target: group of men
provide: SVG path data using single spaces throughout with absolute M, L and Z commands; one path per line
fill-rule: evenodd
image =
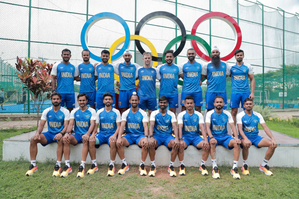
M 143 53 L 144 67 L 131 62 L 132 55 L 130 51 L 125 51 L 123 63 L 109 64 L 110 52 L 104 49 L 101 53 L 102 63 L 93 65 L 89 62 L 90 54 L 88 50 L 82 50 L 83 63 L 76 67 L 69 62 L 71 55 L 71 51 L 65 48 L 62 52 L 63 61 L 54 65 L 52 71 L 53 92 L 51 98 L 52 106 L 43 112 L 40 125 L 35 136 L 31 139 L 30 148 L 31 164 L 26 175 L 32 175 L 37 169 L 36 163 L 37 143 L 44 145 L 57 141 L 57 162 L 54 168 L 53 176 L 65 177 L 73 171 L 70 162 L 70 144 L 74 145 L 83 142 L 82 159 L 77 176 L 84 177 L 85 173 L 85 162 L 89 152 L 93 164 L 87 173 L 92 174 L 98 170 L 96 159 L 96 148 L 106 143 L 110 146 L 110 161 L 107 175 L 112 177 L 115 173 L 115 159 L 117 153 L 122 161 L 121 169 L 117 172 L 124 175 L 129 169 L 129 165 L 126 161 L 123 147 L 137 144 L 141 149 L 141 162 L 139 167 L 140 175 L 147 175 L 144 163 L 149 153 L 151 164 L 148 176 L 155 176 L 156 171 L 155 156 L 155 150 L 161 145 L 165 145 L 171 152 L 171 158 L 168 170 L 171 176 L 177 176 L 173 164 L 177 155 L 180 162 L 179 175 L 185 175 L 184 151 L 190 144 L 199 149 L 203 149 L 201 162 L 199 169 L 202 175 L 209 175 L 205 165 L 210 153 L 213 166 L 212 167 L 212 177 L 216 179 L 220 177 L 216 161 L 216 146 L 221 145 L 229 149 L 234 149 L 234 159 L 231 171 L 233 178 L 241 179 L 237 168 L 240 151 L 240 145 L 243 149 L 243 162 L 242 171 L 243 175 L 249 175 L 249 169 L 247 161 L 249 148 L 252 144 L 258 147 L 268 147 L 265 157 L 260 167 L 261 171 L 268 175 L 273 175 L 268 166 L 268 161 L 272 156 L 277 145 L 275 140 L 260 114 L 252 111 L 254 95 L 254 80 L 252 66 L 243 62 L 244 52 L 240 50 L 235 51 L 236 64 L 231 67 L 220 59 L 220 50 L 215 46 L 211 53 L 212 60 L 204 66 L 195 61 L 196 54 L 194 49 L 188 49 L 187 54 L 188 62 L 181 66 L 175 65 L 173 51 L 169 50 L 164 53 L 166 63 L 155 68 L 151 66 L 152 56 L 150 52 Z M 230 75 L 232 82 L 232 91 L 231 102 L 232 114 L 226 110 L 226 79 Z M 205 119 L 201 113 L 201 107 L 203 103 L 202 96 L 201 82 L 205 77 L 207 81 L 206 106 L 208 110 Z M 178 92 L 177 88 L 179 77 L 184 79 L 181 101 L 183 111 L 176 117 L 175 113 L 178 106 Z M 115 108 L 114 73 L 120 76 L 118 104 L 120 111 Z M 75 109 L 74 80 L 81 81 L 80 94 L 76 97 L 80 107 Z M 266 133 L 272 140 L 258 136 L 258 122 L 262 125 Z M 160 80 L 159 109 L 157 109 L 156 92 L 156 79 Z M 227 122 L 230 126 L 234 136 L 228 135 L 227 128 Z M 65 167 L 61 172 L 61 160 L 64 153 Z M 48 122 L 48 132 L 41 133 L 47 120 Z M 240 103 L 245 110 L 237 115 Z M 136 79 L 139 79 L 138 94 L 135 83 Z M 95 80 L 98 80 L 98 87 L 96 91 Z M 66 105 L 67 109 L 62 106 Z M 238 127 L 237 133 L 236 123 Z

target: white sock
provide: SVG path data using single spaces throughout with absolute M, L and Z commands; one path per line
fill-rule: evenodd
M 171 160 L 169 166 L 169 167 L 173 166 L 173 162 Z
M 233 168 L 237 167 L 238 163 L 238 161 L 233 161 L 233 165 L 232 169 L 235 169 Z
M 96 167 L 97 165 L 96 159 L 94 159 L 93 161 L 92 159 L 92 165 L 93 163 Z
M 152 161 L 151 160 L 151 165 L 155 166 L 156 168 L 155 161 L 156 160 Z
M 70 167 L 70 160 L 65 160 L 65 165 L 69 167 Z
M 243 160 L 243 165 L 247 164 L 248 166 L 247 160 Z
M 83 166 L 84 169 L 85 167 L 85 161 L 81 161 L 81 164 L 79 165 Z
M 141 160 L 140 166 L 145 163 Z
M 269 160 L 264 159 L 262 163 L 261 164 L 262 168 L 263 167 L 268 164 Z
M 60 167 L 61 167 L 61 161 L 57 161 L 56 164 L 57 165 Z
M 183 163 L 184 160 L 178 162 L 180 162 L 180 165 L 184 165 L 184 161 Z
M 30 161 L 33 166 L 35 167 L 36 165 L 36 160 L 32 160 Z
M 206 164 L 206 161 L 202 160 L 201 161 L 201 166 Z
M 125 158 L 122 160 L 121 160 L 123 164 L 125 164 L 127 167 L 127 163 L 125 159 Z
M 213 166 L 213 168 L 218 166 L 217 165 L 216 159 L 211 159 Z
M 115 159 L 113 162 L 111 159 L 109 165 L 113 165 L 114 167 Z

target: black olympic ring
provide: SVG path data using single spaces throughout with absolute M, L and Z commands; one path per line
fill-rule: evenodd
M 138 24 L 135 31 L 135 35 L 139 35 L 140 31 L 142 27 L 146 22 L 147 21 L 155 17 L 159 16 L 163 16 L 175 22 L 179 27 L 181 31 L 182 35 L 181 43 L 180 44 L 178 48 L 174 53 L 174 57 L 175 57 L 180 54 L 184 47 L 186 42 L 186 30 L 183 23 L 182 22 L 178 17 L 171 13 L 163 11 L 157 11 L 152 13 L 151 13 L 142 18 Z M 145 51 L 142 47 L 139 40 L 135 40 L 135 42 L 136 46 L 141 54 L 143 54 Z M 161 62 L 162 61 L 162 57 L 156 57 L 152 56 L 152 60 Z

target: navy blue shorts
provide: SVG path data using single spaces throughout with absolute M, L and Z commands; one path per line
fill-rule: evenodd
M 107 134 L 99 133 L 99 131 L 96 135 L 96 143 L 95 147 L 98 148 L 103 144 L 108 144 L 110 146 L 109 142 L 109 138 L 113 135 L 115 134 L 113 133 Z
M 135 87 L 134 89 L 128 90 L 120 90 L 119 93 L 119 102 L 118 104 L 119 108 L 125 108 L 130 107 L 130 102 L 129 104 L 130 97 L 134 91 L 135 92 L 137 93 Z
M 77 140 L 77 144 L 83 143 L 81 142 L 83 141 L 82 138 L 83 134 L 73 133 L 72 134 L 75 138 Z
M 163 96 L 167 97 L 170 109 L 171 108 L 178 108 L 178 95 L 176 94 L 174 95 L 159 95 L 159 97 Z
M 47 139 L 47 143 L 46 144 L 42 144 L 42 146 L 45 146 L 54 142 L 57 142 L 57 140 L 53 140 L 56 135 L 56 134 L 48 132 L 43 132 L 45 133 L 42 133 L 45 137 Z
M 87 96 L 88 94 L 89 99 L 87 105 L 94 106 L 95 106 L 96 102 L 96 92 L 82 92 L 85 93 Z
M 217 141 L 216 147 L 217 145 L 221 145 L 226 148 L 230 150 L 231 150 L 235 147 L 231 147 L 231 148 L 228 146 L 230 141 L 233 139 L 235 139 L 230 135 L 218 136 L 214 136 L 213 134 L 213 136 Z M 208 137 L 209 141 L 210 141 L 210 140 Z
M 192 96 L 194 98 L 195 106 L 197 106 L 201 107 L 203 104 L 202 92 L 200 91 L 201 92 L 188 93 L 182 92 L 181 97 L 181 106 L 184 106 L 184 102 L 186 97 L 188 96 Z
M 153 138 L 157 140 L 158 146 L 158 147 L 162 145 L 166 146 L 171 152 L 171 148 L 168 147 L 169 142 L 173 139 L 175 139 L 175 137 L 169 134 L 156 134 L 158 135 L 153 135 Z
M 157 110 L 157 99 L 155 98 L 144 98 L 140 97 L 139 109 L 140 108 L 144 110 L 146 110 L 147 109 L 152 111 Z
M 198 135 L 196 136 L 187 135 L 185 136 L 183 135 L 182 137 L 184 142 L 185 140 L 187 147 L 185 150 L 187 149 L 190 144 L 194 146 L 195 147 L 199 150 L 202 148 L 197 148 L 197 146 L 197 144 L 201 142 L 202 141 L 204 141 L 204 139 Z
M 263 137 L 258 135 L 256 136 L 247 136 L 247 138 L 251 141 L 252 145 L 257 146 L 255 147 L 260 148 L 262 147 L 258 147 L 259 142 L 265 137 Z M 243 139 L 240 135 L 239 138 L 241 141 Z M 241 147 L 243 148 L 242 144 Z
M 225 91 L 225 93 L 221 93 L 207 92 L 205 98 L 206 96 L 206 109 L 214 109 L 214 100 L 216 96 L 222 96 L 224 98 L 224 102 L 225 104 L 223 108 L 224 109 L 228 108 L 227 107 L 227 96 Z
M 143 135 L 134 135 L 126 133 L 126 134 L 123 135 L 124 139 L 125 137 L 126 139 L 129 143 L 130 145 L 135 144 L 139 145 L 138 144 L 141 138 L 145 137 L 144 133 Z
M 231 93 L 230 106 L 232 108 L 239 108 L 240 102 L 242 103 L 242 107 L 244 110 L 244 103 L 245 99 L 249 97 L 251 93 L 250 92 L 248 93 Z
M 72 94 L 61 94 L 61 106 L 64 107 L 66 103 L 66 107 L 69 108 L 75 108 L 75 95 L 74 93 Z

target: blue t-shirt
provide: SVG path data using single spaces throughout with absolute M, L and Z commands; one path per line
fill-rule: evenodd
M 250 92 L 248 77 L 248 75 L 253 74 L 253 70 L 250 64 L 246 64 L 243 62 L 242 66 L 238 66 L 237 64 L 233 65 L 230 70 L 231 75 L 232 87 L 232 93 L 246 93 Z
M 172 123 L 177 121 L 174 113 L 168 110 L 164 116 L 161 114 L 160 110 L 156 110 L 152 112 L 150 116 L 150 121 L 155 121 L 154 131 L 154 135 L 171 135 L 172 133 Z
M 176 65 L 175 64 L 169 65 L 166 64 L 158 66 L 157 71 L 157 79 L 161 79 L 160 86 L 160 91 L 159 95 L 177 95 L 178 93 L 177 87 L 178 83 L 178 77 L 180 72 L 180 68 Z
M 206 114 L 206 123 L 210 123 L 210 129 L 213 136 L 222 136 L 227 135 L 227 123 L 234 123 L 232 116 L 231 115 L 229 111 L 223 110 L 221 114 L 219 114 L 213 109 Z
M 54 65 L 51 72 L 51 75 L 53 75 L 57 76 L 57 87 L 56 92 L 60 93 L 61 94 L 70 94 L 74 93 L 74 77 L 79 76 L 77 68 L 75 68 L 75 66 L 70 63 L 66 65 L 64 63 L 60 62 L 55 64 Z
M 155 87 L 156 81 L 156 76 L 157 72 L 155 68 L 152 67 L 148 68 L 143 67 L 138 69 L 138 73 L 140 88 L 139 86 L 138 94 L 139 96 L 145 98 L 145 97 L 150 98 L 156 98 L 156 85 Z
M 55 134 L 59 133 L 63 130 L 64 126 L 64 122 L 65 120 L 69 120 L 70 116 L 69 112 L 66 108 L 62 107 L 56 112 L 54 110 L 52 106 L 43 111 L 41 118 L 41 120 L 43 120 L 47 121 L 49 134 L 50 133 Z
M 135 88 L 136 88 L 135 83 L 135 81 L 138 76 L 137 70 L 140 66 L 139 65 L 135 63 L 131 63 L 128 65 L 125 63 L 119 63 L 114 65 L 114 71 L 118 76 L 119 74 L 120 81 L 121 87 L 120 85 L 120 90 L 122 91 L 131 90 Z
M 135 113 L 132 112 L 131 109 L 127 109 L 122 115 L 122 121 L 126 121 L 126 127 L 125 132 L 130 134 L 131 135 L 136 136 L 140 135 L 144 135 L 144 129 L 143 122 L 148 122 L 148 117 L 146 112 L 141 109 L 140 109 Z
M 263 124 L 261 123 L 265 123 L 265 122 L 261 114 L 254 111 L 253 111 L 251 116 L 250 116 L 244 111 L 242 112 L 240 112 L 237 116 L 237 124 L 242 124 L 242 129 L 246 136 L 249 137 L 253 136 L 257 136 L 259 132 L 258 127 L 258 123 Z
M 96 111 L 92 108 L 88 107 L 83 113 L 79 106 L 78 107 L 71 111 L 70 118 L 70 119 L 74 119 L 74 129 L 75 133 L 83 135 L 86 134 L 90 127 L 90 121 L 92 120 L 96 120 Z
M 189 61 L 183 65 L 182 68 L 181 72 L 184 73 L 184 77 L 183 86 L 182 92 L 187 93 L 191 93 L 203 91 L 200 85 L 201 74 L 202 68 L 201 64 L 195 61 L 192 65 Z
M 120 113 L 117 109 L 113 108 L 108 112 L 104 109 L 106 108 L 101 108 L 103 109 L 98 110 L 96 114 L 96 123 L 100 125 L 99 126 L 100 133 L 107 134 L 114 134 L 117 129 L 117 123 L 121 122 L 121 118 Z
M 95 76 L 98 76 L 98 84 L 97 93 L 102 94 L 106 93 L 107 92 L 112 93 L 110 94 L 115 93 L 114 88 L 114 70 L 113 65 L 112 65 L 108 63 L 107 65 L 100 64 L 96 66 Z
M 204 124 L 204 121 L 203 116 L 200 112 L 196 111 L 195 110 L 191 116 L 187 111 L 182 111 L 178 116 L 178 124 L 183 124 L 182 133 L 183 135 L 194 136 L 199 136 L 199 132 L 200 128 L 199 129 L 199 124 Z
M 95 71 L 94 67 L 91 63 L 85 64 L 86 63 L 81 63 L 78 67 L 78 69 L 81 81 L 80 89 L 80 93 L 90 92 L 94 92 L 96 91 L 95 80 Z
M 226 75 L 230 75 L 230 68 L 228 64 L 224 62 L 223 63 L 221 60 L 220 65 L 217 69 L 210 61 L 208 64 L 204 65 L 202 69 L 202 73 L 203 75 L 207 75 L 208 86 L 207 87 L 207 92 L 221 93 L 225 93 L 226 91 Z

